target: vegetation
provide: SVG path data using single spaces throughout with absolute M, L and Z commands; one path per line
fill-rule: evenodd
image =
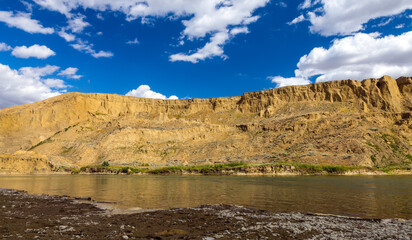
M 353 166 L 327 165 L 309 164 L 290 162 L 280 162 L 261 164 L 249 164 L 241 162 L 236 162 L 220 164 L 208 165 L 176 166 L 158 167 L 148 167 L 148 164 L 143 164 L 137 167 L 127 166 L 111 166 L 106 160 L 102 165 L 94 166 L 88 166 L 80 168 L 80 170 L 72 171 L 72 173 L 89 173 L 122 174 L 193 174 L 216 175 L 223 175 L 241 173 L 259 173 L 266 174 L 288 172 L 294 173 L 300 175 L 335 175 L 344 174 L 348 172 L 359 170 L 370 171 L 381 171 L 389 173 L 396 170 L 401 170 L 410 171 L 412 168 L 407 166 L 392 166 L 384 168 L 376 168 Z
M 377 151 L 379 152 L 382 150 L 378 147 L 380 146 L 375 145 L 370 142 L 367 142 L 367 145 L 373 148 Z
M 390 173 L 394 171 L 400 170 L 401 171 L 411 171 L 412 169 L 412 167 L 410 166 L 406 166 L 390 165 L 392 166 L 388 166 L 383 168 L 378 169 L 386 173 Z
M 143 153 L 145 154 L 149 152 L 146 150 L 144 145 L 136 145 L 136 150 L 135 148 L 134 153 L 139 154 L 139 153 Z
M 62 147 L 62 152 L 60 154 L 64 156 L 65 155 L 66 155 L 71 151 L 73 150 L 73 147 Z
M 106 115 L 108 114 L 97 112 L 93 113 L 97 116 L 100 115 Z
M 70 128 L 75 127 L 79 124 L 77 122 L 77 124 L 69 126 L 64 129 L 65 132 L 67 132 Z
M 37 147 L 42 145 L 46 143 L 52 142 L 51 138 L 53 137 L 50 137 L 40 142 L 28 149 L 28 151 L 30 151 Z

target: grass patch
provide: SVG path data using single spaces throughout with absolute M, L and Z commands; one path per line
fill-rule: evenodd
M 61 151 L 60 155 L 64 155 L 63 156 L 68 154 L 69 152 L 73 150 L 73 147 L 68 147 L 70 148 L 64 147 L 62 149 L 62 153 Z
M 52 142 L 51 137 L 48 138 L 40 142 L 28 149 L 28 151 L 30 151 L 37 147 L 38 147 L 44 144 Z
M 102 115 L 107 115 L 107 114 L 99 112 L 97 112 L 93 113 L 97 116 Z
M 239 162 L 233 162 L 231 163 L 186 166 L 171 166 L 155 168 L 149 168 L 142 166 L 137 167 L 125 166 L 88 166 L 80 168 L 80 172 L 92 173 L 131 174 L 137 173 L 156 174 L 181 174 L 185 173 L 192 174 L 217 175 L 224 174 L 224 175 L 236 173 L 247 173 L 251 172 L 256 173 L 260 173 L 283 172 L 283 171 L 306 175 L 327 174 L 342 174 L 346 172 L 359 169 L 372 170 L 372 168 L 352 166 L 326 165 L 295 163 L 282 163 L 250 164 Z
M 363 167 L 351 166 L 331 165 L 322 165 L 314 164 L 294 163 L 279 163 L 279 165 L 291 166 L 295 167 L 295 170 L 302 173 L 309 174 L 318 174 L 322 173 L 337 174 L 341 174 L 350 171 L 365 168 Z
M 134 151 L 135 154 L 144 153 L 142 154 L 147 154 L 148 152 L 145 148 L 145 146 L 143 145 L 137 145 L 135 150 Z
M 368 142 L 366 144 L 371 147 L 375 149 L 376 151 L 381 152 L 381 148 L 380 150 L 379 146 L 372 144 L 374 143 Z
M 370 157 L 372 162 L 373 162 L 375 165 L 377 160 L 375 155 L 371 155 L 371 157 Z
M 210 165 L 205 165 L 183 166 L 173 166 L 165 167 L 154 169 L 150 169 L 146 171 L 147 173 L 156 174 L 176 173 L 185 171 L 191 173 L 199 173 L 203 174 L 214 173 L 220 172 L 224 170 L 235 170 L 244 167 L 249 167 L 250 165 L 245 163 L 239 162 L 235 162 L 231 163 L 218 164 Z
M 403 171 L 411 171 L 412 169 L 412 167 L 410 166 L 404 166 L 394 165 L 390 165 L 392 166 L 388 166 L 383 168 L 378 169 L 386 173 L 390 173 L 390 172 L 398 170 Z
M 78 123 L 73 125 L 72 125 L 65 128 L 64 131 L 67 132 L 70 128 L 75 127 L 79 124 Z
M 401 152 L 401 150 L 399 146 L 400 145 L 400 141 L 396 138 L 387 134 L 383 134 L 382 136 L 381 134 L 381 138 L 391 147 L 393 152 Z

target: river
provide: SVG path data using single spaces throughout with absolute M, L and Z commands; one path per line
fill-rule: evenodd
M 107 175 L 2 175 L 0 179 L 0 188 L 8 188 L 24 190 L 34 194 L 68 195 L 74 197 L 90 197 L 96 201 L 113 203 L 116 207 L 126 209 L 130 208 L 163 209 L 182 207 L 192 207 L 204 204 L 224 204 L 237 205 L 279 212 L 309 212 L 373 218 L 407 218 L 412 219 L 412 176 L 294 176 L 290 177 L 222 176 L 169 176 Z

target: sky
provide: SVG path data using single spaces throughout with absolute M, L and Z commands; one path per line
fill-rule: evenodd
M 203 98 L 239 96 L 243 93 L 293 85 L 301 85 L 332 80 L 377 78 L 387 75 L 397 78 L 401 76 L 412 76 L 412 0 L 195 0 L 0 0 L 0 109 L 38 101 L 69 92 L 92 92 L 118 94 L 138 97 L 168 99 Z

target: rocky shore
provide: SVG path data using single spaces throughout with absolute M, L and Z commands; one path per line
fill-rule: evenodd
M 120 213 L 113 209 L 103 209 L 90 199 L 77 199 L 66 196 L 32 195 L 22 191 L 6 189 L 0 189 L 0 239 L 153 239 L 284 239 L 412 239 L 412 220 L 394 219 L 366 219 L 306 213 L 275 213 L 236 206 L 220 205 L 208 205 L 191 208 L 184 208 L 165 210 L 155 210 L 130 213 Z

